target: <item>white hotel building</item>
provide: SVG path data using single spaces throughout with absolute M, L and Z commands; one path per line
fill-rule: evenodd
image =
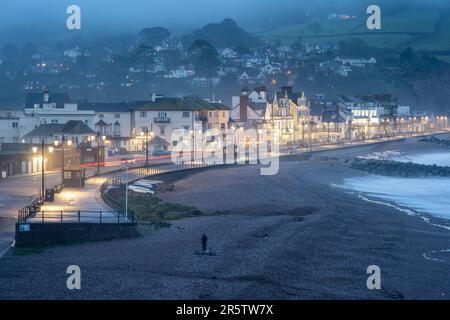
M 144 150 L 147 129 L 154 138 L 158 137 L 158 141 L 166 143 L 169 148 L 176 142 L 171 141 L 172 132 L 176 129 L 192 130 L 194 123 L 200 123 L 203 131 L 209 128 L 215 128 L 223 130 L 228 127 L 229 113 L 229 108 L 220 103 L 212 103 L 197 97 L 166 98 L 159 96 L 153 95 L 151 100 L 114 103 L 90 103 L 85 101 L 77 102 L 69 99 L 68 94 L 44 92 L 42 93 L 29 93 L 26 98 L 25 106 L 23 111 L 0 112 L 0 151 L 2 142 L 9 143 L 29 142 L 30 138 L 28 134 L 42 125 L 55 124 L 63 125 L 71 121 L 80 121 L 96 133 L 106 137 L 106 147 L 114 151 L 124 150 L 131 151 L 140 151 Z

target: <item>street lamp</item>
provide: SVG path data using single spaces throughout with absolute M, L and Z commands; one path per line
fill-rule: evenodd
M 195 159 L 195 131 L 191 129 L 189 132 L 190 132 L 192 142 L 191 149 L 191 162 L 193 163 Z
M 103 143 L 106 139 L 106 136 L 104 135 L 100 136 L 100 132 L 98 130 L 97 135 L 97 176 L 101 175 L 100 174 L 100 153 L 101 143 L 99 142 L 103 141 Z M 92 141 L 96 140 L 95 139 L 92 135 L 91 140 Z M 103 146 L 104 148 L 104 145 Z
M 41 146 L 41 196 L 43 200 L 45 197 L 45 144 L 44 139 L 42 139 Z M 37 147 L 33 147 L 32 150 L 33 153 L 37 153 L 38 149 Z M 49 147 L 48 152 L 51 153 L 55 150 L 54 149 L 53 147 Z
M 197 150 L 199 147 L 201 147 L 202 153 L 202 164 L 204 161 L 204 143 L 203 141 L 204 137 L 203 130 L 198 130 L 198 133 L 201 138 L 201 142 L 200 146 L 199 146 L 197 146 Z
M 149 129 L 147 128 L 145 128 L 145 132 L 141 132 L 142 137 L 144 134 L 145 133 L 146 152 L 146 167 L 150 166 L 149 165 Z M 153 135 L 153 133 L 150 134 Z
M 330 127 L 331 123 L 329 122 L 327 122 L 327 139 L 329 145 L 330 142 Z
M 65 142 L 65 137 L 66 136 L 62 135 L 61 152 L 61 185 L 63 185 L 64 179 L 65 162 L 64 153 L 64 145 L 66 141 Z M 59 142 L 56 138 L 54 142 L 55 147 L 59 145 Z M 67 142 L 68 146 L 70 146 L 72 145 L 72 141 L 69 139 Z
M 260 162 L 260 148 L 261 140 L 261 136 L 263 132 L 262 129 L 258 129 L 257 132 L 257 142 L 256 159 L 256 163 L 259 164 Z

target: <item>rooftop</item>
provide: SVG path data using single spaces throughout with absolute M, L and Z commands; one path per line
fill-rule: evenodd
M 46 124 L 42 124 L 37 128 L 34 129 L 25 135 L 24 138 L 41 137 L 50 137 L 56 134 L 79 135 L 88 134 L 93 134 L 96 132 L 91 129 L 84 123 L 81 121 L 70 120 L 65 124 L 54 123 Z
M 90 103 L 84 102 L 86 103 L 80 103 L 78 106 L 78 110 L 94 110 L 94 111 L 99 113 L 106 112 L 130 112 L 131 110 L 127 107 L 126 103 L 121 102 L 117 103 L 113 102 L 101 103 Z
M 213 110 L 224 110 L 230 108 L 220 103 L 211 103 L 205 100 L 198 97 L 192 96 L 185 96 L 187 97 L 175 98 L 158 98 L 153 102 L 149 102 L 143 106 L 136 109 L 142 111 L 190 111 Z
M 26 97 L 25 108 L 33 108 L 37 104 L 41 105 L 45 103 L 56 104 L 56 108 L 64 108 L 64 104 L 66 103 L 70 103 L 69 95 L 66 93 L 51 93 L 47 92 L 41 93 L 43 92 L 39 93 L 28 93 Z M 44 97 L 45 93 L 49 95 L 49 99 L 48 102 L 44 102 Z

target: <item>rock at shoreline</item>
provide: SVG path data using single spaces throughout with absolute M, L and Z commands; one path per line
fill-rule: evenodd
M 440 139 L 433 136 L 429 137 L 428 137 L 420 139 L 419 142 L 434 143 L 434 144 L 443 145 L 449 147 L 450 147 L 450 140 L 444 139 Z
M 386 176 L 403 177 L 409 178 L 434 176 L 445 177 L 450 177 L 450 167 L 446 167 L 442 166 L 418 164 L 410 162 L 403 162 L 384 160 L 365 159 L 357 158 L 351 160 L 347 163 L 351 168 L 373 174 Z

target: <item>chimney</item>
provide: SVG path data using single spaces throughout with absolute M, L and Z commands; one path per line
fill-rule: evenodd
M 288 95 L 292 94 L 292 88 L 293 90 L 292 86 L 283 86 L 282 89 L 282 93 L 285 94 L 287 93 Z
M 48 103 L 49 101 L 50 95 L 49 91 L 45 90 L 43 94 L 43 99 L 44 103 Z
M 152 93 L 151 97 L 151 101 L 154 102 L 156 101 L 156 94 L 154 93 Z
M 240 96 L 240 107 L 239 112 L 240 110 L 240 121 L 247 121 L 247 108 L 249 103 L 249 99 L 248 92 L 246 89 L 243 89 Z
M 260 86 L 258 89 L 260 98 L 264 100 L 268 99 L 267 98 L 267 91 L 265 86 Z

